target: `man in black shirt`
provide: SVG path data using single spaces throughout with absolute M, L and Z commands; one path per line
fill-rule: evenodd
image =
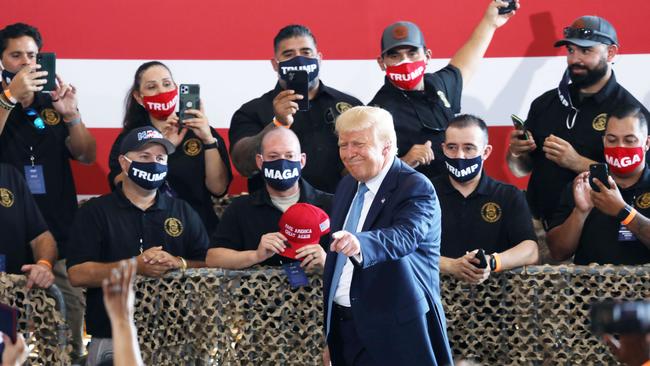
M 433 181 L 440 202 L 442 215 L 442 227 L 440 273 L 449 273 L 461 280 L 471 283 L 479 283 L 487 279 L 491 271 L 499 271 L 536 263 L 538 259 L 538 250 L 530 213 L 522 192 L 515 187 L 492 179 L 482 171 L 483 162 L 491 155 L 492 146 L 488 144 L 488 133 L 486 123 L 478 117 L 468 115 L 461 115 L 451 120 L 445 134 L 445 141 L 443 145 L 443 159 L 447 171 L 447 175 L 437 177 Z M 484 250 L 488 264 L 486 268 L 478 268 L 479 261 L 475 256 L 479 248 Z
M 17 274 L 27 273 L 28 278 L 27 287 L 34 285 L 44 288 L 50 287 L 54 280 L 52 269 L 57 257 L 56 243 L 45 222 L 23 178 L 14 167 L 0 162 L 0 231 L 2 235 L 0 242 L 0 254 L 4 255 L 6 273 Z
M 2 63 L 2 92 L 0 96 L 0 161 L 13 165 L 24 175 L 28 186 L 42 214 L 58 245 L 59 261 L 54 265 L 55 281 L 65 297 L 67 320 L 72 332 L 73 344 L 73 357 L 83 354 L 83 294 L 71 287 L 67 278 L 64 261 L 66 252 L 69 229 L 77 209 L 77 197 L 70 163 L 71 159 L 87 164 L 94 163 L 96 152 L 95 140 L 83 123 L 78 109 L 77 92 L 75 87 L 64 82 L 57 74 L 57 87 L 49 93 L 42 93 L 47 72 L 37 70 L 36 57 L 42 46 L 42 38 L 37 28 L 21 23 L 15 23 L 0 30 L 0 56 Z
M 212 247 L 208 252 L 206 261 L 209 266 L 233 269 L 243 269 L 257 264 L 278 266 L 286 262 L 280 255 L 286 247 L 286 237 L 280 233 L 278 223 L 283 213 L 292 205 L 299 202 L 308 203 L 329 213 L 332 195 L 314 189 L 306 180 L 300 178 L 302 168 L 306 165 L 306 153 L 301 153 L 299 139 L 290 129 L 282 127 L 268 131 L 263 137 L 260 152 L 257 156 L 257 164 L 265 180 L 265 187 L 251 194 L 236 198 L 225 211 L 216 232 L 211 240 Z M 321 245 L 307 245 L 300 250 L 300 257 L 306 257 L 302 264 L 309 269 L 313 267 L 322 269 L 325 261 L 326 254 L 322 246 L 327 245 L 328 236 L 323 236 L 320 241 Z
M 125 136 L 122 142 L 119 159 L 125 178 L 113 193 L 89 200 L 81 207 L 72 227 L 70 241 L 76 250 L 69 252 L 67 265 L 70 280 L 73 285 L 87 288 L 86 298 L 87 302 L 86 317 L 87 330 L 93 337 L 89 349 L 89 363 L 93 365 L 111 357 L 112 348 L 110 323 L 105 311 L 102 298 L 101 281 L 106 278 L 122 259 L 136 257 L 138 274 L 158 278 L 170 270 L 204 266 L 209 239 L 198 214 L 184 201 L 158 193 L 158 189 L 165 179 L 167 172 L 167 158 L 174 150 L 174 145 L 163 137 L 161 133 L 153 127 L 148 126 L 134 129 Z
M 611 175 L 605 183 L 594 179 L 597 190 L 591 189 L 589 172 L 583 172 L 575 178 L 573 184 L 568 184 L 564 192 L 556 213 L 550 223 L 547 240 L 551 256 L 558 260 L 566 260 L 575 254 L 574 263 L 584 265 L 591 263 L 625 265 L 650 264 L 650 171 L 647 166 L 646 154 L 650 145 L 647 120 L 641 108 L 635 105 L 623 105 L 610 112 L 606 125 L 605 134 L 603 138 L 604 154 Z
M 289 25 L 280 30 L 274 40 L 274 58 L 271 63 L 279 78 L 275 88 L 260 97 L 246 103 L 233 115 L 229 131 L 232 161 L 237 170 L 244 176 L 249 178 L 249 192 L 263 188 L 263 180 L 256 165 L 255 157 L 262 137 L 265 132 L 279 126 L 286 126 L 295 132 L 305 153 L 310 157 L 310 163 L 303 172 L 303 178 L 316 188 L 333 194 L 344 170 L 338 152 L 337 138 L 334 132 L 334 123 L 337 116 L 352 106 L 361 105 L 359 100 L 323 84 L 319 77 L 319 70 L 322 56 L 317 49 L 316 40 L 309 29 L 301 25 Z M 287 87 L 287 70 L 307 70 L 309 79 L 309 111 L 299 111 L 297 101 L 303 97 Z
M 462 91 L 472 77 L 488 47 L 496 29 L 506 23 L 515 12 L 499 15 L 499 8 L 509 5 L 501 1 L 490 1 L 487 10 L 468 41 L 454 56 L 446 67 L 434 73 L 425 73 L 426 65 L 432 56 L 431 50 L 426 47 L 423 35 L 417 25 L 410 22 L 402 21 L 392 24 L 384 30 L 381 41 L 381 54 L 377 59 L 380 69 L 386 72 L 385 83 L 369 104 L 381 107 L 389 111 L 394 117 L 398 148 L 398 156 L 405 162 L 431 179 L 445 172 L 441 157 L 441 144 L 444 138 L 443 133 L 448 123 L 461 109 L 461 97 Z M 517 0 L 516 7 L 520 7 Z
M 532 102 L 525 125 L 528 131 L 528 139 L 523 139 L 523 133 L 518 130 L 512 131 L 507 159 L 510 170 L 517 176 L 522 177 L 531 173 L 527 191 L 527 198 L 534 217 L 542 221 L 540 226 L 546 228 L 557 207 L 563 190 L 580 173 L 586 171 L 591 163 L 604 160 L 602 138 L 608 114 L 615 108 L 623 104 L 641 105 L 627 90 L 617 83 L 611 64 L 618 52 L 619 43 L 614 27 L 604 19 L 596 16 L 584 16 L 577 19 L 563 31 L 565 38 L 555 43 L 556 47 L 565 46 L 567 50 L 567 69 L 558 88 L 550 90 Z M 645 118 L 650 118 L 648 111 L 641 106 Z

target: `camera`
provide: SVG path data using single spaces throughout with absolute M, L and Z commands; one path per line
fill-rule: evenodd
M 617 302 L 609 300 L 610 301 L 597 302 L 592 304 L 590 312 L 591 322 L 591 329 L 594 334 L 612 333 L 625 334 L 631 333 L 640 334 L 650 333 L 650 301 L 641 301 Z

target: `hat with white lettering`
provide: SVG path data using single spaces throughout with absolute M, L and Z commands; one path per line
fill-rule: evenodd
M 310 244 L 318 244 L 322 236 L 330 232 L 330 223 L 329 216 L 321 209 L 308 203 L 296 203 L 288 208 L 282 216 L 279 222 L 280 233 L 286 237 L 288 242 L 285 251 L 280 253 L 283 256 L 294 259 L 296 255 L 296 250 Z
M 400 21 L 390 25 L 384 29 L 381 40 L 381 55 L 385 54 L 389 50 L 399 46 L 425 47 L 424 37 L 418 26 L 412 22 L 404 21 Z
M 120 146 L 120 154 L 126 154 L 127 152 L 139 150 L 144 145 L 148 143 L 158 143 L 164 147 L 168 155 L 173 153 L 175 150 L 175 145 L 165 138 L 159 130 L 151 126 L 144 126 L 146 127 L 141 127 L 131 130 L 124 138 Z
M 553 46 L 558 47 L 570 44 L 574 44 L 580 47 L 591 47 L 600 44 L 604 44 L 609 45 L 614 44 L 619 45 L 616 31 L 612 24 L 600 17 L 596 16 L 583 16 L 573 21 L 574 22 L 569 26 L 563 29 L 564 38 L 556 42 Z

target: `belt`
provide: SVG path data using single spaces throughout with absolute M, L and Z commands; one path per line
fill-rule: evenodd
M 351 307 L 348 307 L 333 303 L 333 312 L 335 316 L 341 320 L 352 320 L 353 318 L 353 313 Z

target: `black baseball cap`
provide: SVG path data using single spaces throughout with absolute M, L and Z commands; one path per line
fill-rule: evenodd
M 384 29 L 381 40 L 381 53 L 382 55 L 391 49 L 401 46 L 425 47 L 424 37 L 418 26 L 412 22 L 404 21 L 400 21 L 390 25 Z
M 144 145 L 148 143 L 158 143 L 164 147 L 168 155 L 173 153 L 175 150 L 175 146 L 170 141 L 165 138 L 159 130 L 151 126 L 144 126 L 146 127 L 141 127 L 131 130 L 124 138 L 120 146 L 120 154 L 124 155 L 128 152 L 138 150 Z
M 600 44 L 610 45 L 613 44 L 619 45 L 616 32 L 611 23 L 601 17 L 588 15 L 577 19 L 568 27 L 564 28 L 564 38 L 556 42 L 553 46 L 558 47 L 570 44 L 574 44 L 580 47 L 591 47 Z

